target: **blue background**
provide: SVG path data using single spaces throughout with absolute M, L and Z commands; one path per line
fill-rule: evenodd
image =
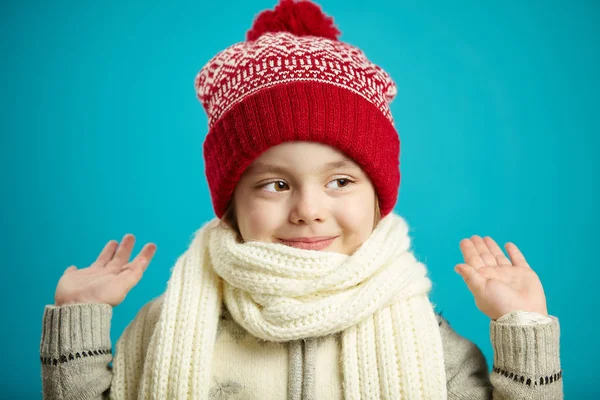
M 415 253 L 429 266 L 435 285 L 432 299 L 457 331 L 480 345 L 491 365 L 488 318 L 477 310 L 471 294 L 452 267 L 462 261 L 458 241 L 473 234 L 490 235 L 501 245 L 514 240 L 544 283 L 550 313 L 560 318 L 562 362 L 567 399 L 585 399 L 599 393 L 595 373 L 600 353 L 597 341 L 598 273 L 596 245 L 600 239 L 598 156 L 600 122 L 600 3 L 596 1 L 432 1 L 415 5 L 400 0 L 377 2 L 320 0 L 321 5 L 343 32 L 341 39 L 358 46 L 396 80 L 399 94 L 391 106 L 400 135 L 402 180 L 396 209 L 411 225 Z M 73 263 L 82 269 L 92 263 L 106 242 L 130 232 L 137 236 L 134 255 L 150 240 L 158 245 L 157 253 L 144 277 L 115 311 L 112 326 L 113 345 L 140 308 L 165 289 L 171 267 L 186 248 L 195 229 L 214 216 L 203 169 L 202 146 L 208 121 L 194 93 L 193 80 L 198 71 L 215 53 L 243 39 L 256 13 L 273 6 L 276 0 L 244 1 L 220 2 L 76 2 L 5 2 L 0 6 L 1 98 L 1 253 L 5 279 L 1 295 L 4 306 L 0 397 L 39 398 L 41 390 L 39 344 L 44 305 L 52 303 L 56 284 L 65 268 Z

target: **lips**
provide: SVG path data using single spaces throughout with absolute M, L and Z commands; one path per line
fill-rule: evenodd
M 293 247 L 301 249 L 314 250 L 321 250 L 329 246 L 338 236 L 330 236 L 328 237 L 307 237 L 278 239 L 280 243 Z

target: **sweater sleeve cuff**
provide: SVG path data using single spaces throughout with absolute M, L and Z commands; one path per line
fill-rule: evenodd
M 84 351 L 88 354 L 105 353 L 111 352 L 110 329 L 110 323 L 112 315 L 112 306 L 108 304 L 93 304 L 73 304 L 61 306 L 47 305 L 44 310 L 40 351 L 41 356 L 56 359 L 74 353 Z
M 494 354 L 494 371 L 501 373 L 513 373 L 537 379 L 541 377 L 552 377 L 559 380 L 561 372 L 559 351 L 560 333 L 559 322 L 556 317 L 550 316 L 551 322 L 543 324 L 530 325 L 490 322 L 490 333 Z
M 496 322 L 505 324 L 520 325 L 531 325 L 547 323 L 551 323 L 552 321 L 551 317 L 546 315 L 541 314 L 536 312 L 516 311 L 505 315 L 497 319 Z

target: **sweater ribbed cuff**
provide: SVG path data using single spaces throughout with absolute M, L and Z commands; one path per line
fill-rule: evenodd
M 530 325 L 499 323 L 491 320 L 490 327 L 490 333 L 494 354 L 494 371 L 503 374 L 517 374 L 521 376 L 529 377 L 533 380 L 548 377 L 560 377 L 561 373 L 559 349 L 560 335 L 558 318 L 550 316 L 552 321 L 546 324 Z
M 73 304 L 61 306 L 47 305 L 44 310 L 40 354 L 42 359 L 61 360 L 72 355 L 85 356 L 111 353 L 110 324 L 112 313 L 112 306 L 108 304 L 93 304 Z

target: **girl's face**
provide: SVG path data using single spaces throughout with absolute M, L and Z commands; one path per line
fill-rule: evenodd
M 272 147 L 258 157 L 244 173 L 236 188 L 234 195 L 234 206 L 238 227 L 244 241 L 255 241 L 280 243 L 299 248 L 331 251 L 350 255 L 368 238 L 374 228 L 376 195 L 370 179 L 355 162 L 336 149 L 323 144 L 311 142 L 288 142 Z

